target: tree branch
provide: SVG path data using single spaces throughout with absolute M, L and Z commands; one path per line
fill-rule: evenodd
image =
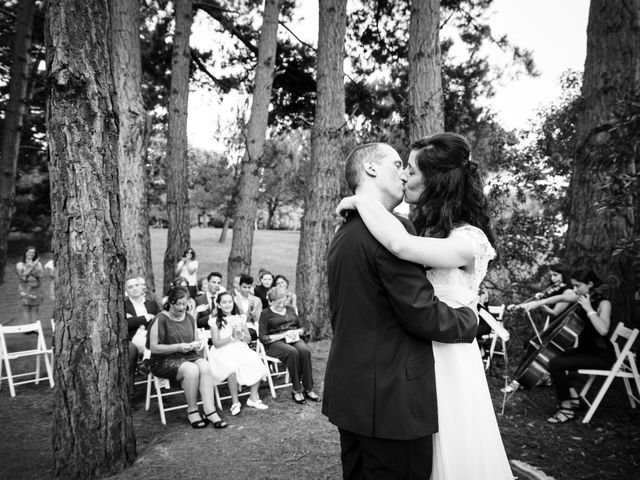
M 258 47 L 253 43 L 253 39 L 239 30 L 236 26 L 234 20 L 225 15 L 226 10 L 221 7 L 214 0 L 203 0 L 193 4 L 193 9 L 199 9 L 207 13 L 214 19 L 219 22 L 222 27 L 232 35 L 242 42 L 249 50 L 257 56 L 258 54 Z
M 216 85 L 223 89 L 228 90 L 230 89 L 230 85 L 226 82 L 215 77 L 207 68 L 207 67 L 201 60 L 194 49 L 190 49 L 190 55 L 192 60 L 201 72 L 208 76 Z

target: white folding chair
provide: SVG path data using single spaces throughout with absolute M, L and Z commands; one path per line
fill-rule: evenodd
M 635 354 L 630 351 L 639 334 L 639 330 L 626 328 L 621 321 L 617 326 L 612 335 L 610 341 L 612 342 L 616 355 L 616 361 L 609 370 L 587 369 L 579 369 L 577 374 L 587 375 L 588 379 L 580 394 L 581 399 L 590 407 L 583 419 L 582 423 L 588 423 L 594 414 L 611 384 L 615 378 L 620 378 L 623 380 L 631 407 L 635 408 L 636 402 L 640 403 L 640 378 L 637 367 L 635 358 Z M 597 376 L 605 377 L 603 384 L 592 402 L 589 401 L 586 397 L 594 381 Z M 621 349 L 617 339 L 626 339 Z M 630 380 L 633 379 L 636 389 L 634 393 Z
M 509 332 L 504 328 L 503 324 L 504 315 L 507 307 L 503 304 L 498 306 L 487 306 L 488 312 L 483 309 L 479 309 L 478 314 L 485 320 L 492 330 L 489 334 L 483 337 L 491 340 L 489 351 L 485 360 L 485 370 L 489 370 L 492 360 L 494 355 L 502 355 L 506 365 L 507 359 L 507 352 L 506 343 L 510 336 Z M 496 350 L 499 341 L 500 343 L 500 348 Z
M 164 399 L 177 395 L 184 395 L 184 391 L 180 387 L 172 388 L 168 379 L 158 377 L 149 372 L 147 379 L 147 389 L 145 405 L 145 411 L 149 411 L 152 398 L 157 400 L 158 407 L 162 424 L 166 426 L 166 420 L 165 413 L 170 411 L 187 408 L 186 402 L 181 404 L 168 407 L 164 405 Z M 197 401 L 198 405 L 202 405 L 202 401 Z
M 256 342 L 256 350 L 269 370 L 269 375 L 267 376 L 267 380 L 272 398 L 276 399 L 276 390 L 293 386 L 292 385 L 288 369 L 286 367 L 278 358 L 272 357 L 267 355 L 264 345 L 258 340 Z M 277 384 L 274 383 L 274 379 L 279 377 L 283 377 L 283 383 Z
M 23 384 L 33 383 L 38 384 L 41 379 L 48 379 L 50 387 L 53 388 L 54 384 L 50 357 L 52 353 L 51 349 L 47 349 L 42 328 L 40 321 L 31 324 L 15 326 L 0 326 L 0 389 L 3 379 L 7 379 L 9 384 L 10 393 L 12 397 L 15 397 L 15 386 Z M 7 346 L 6 335 L 15 334 L 22 334 L 32 332 L 37 333 L 36 345 L 34 349 L 9 352 Z M 11 369 L 10 360 L 36 356 L 36 367 L 34 371 L 18 374 L 14 374 Z M 43 357 L 46 371 L 46 376 L 41 377 L 40 366 L 40 357 Z M 14 378 L 22 378 L 25 377 L 34 377 L 30 379 L 14 382 Z M 6 369 L 7 375 L 3 377 L 2 374 L 3 364 Z

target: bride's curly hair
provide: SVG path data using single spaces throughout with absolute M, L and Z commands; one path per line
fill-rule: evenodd
M 447 238 L 454 227 L 467 224 L 480 228 L 484 232 L 492 246 L 497 247 L 488 212 L 488 203 L 483 191 L 483 182 L 478 171 L 478 164 L 470 160 L 470 145 L 462 135 L 449 132 L 444 132 L 418 140 L 411 145 L 411 151 L 415 151 L 416 166 L 421 171 L 425 188 L 411 216 L 418 234 L 441 238 Z

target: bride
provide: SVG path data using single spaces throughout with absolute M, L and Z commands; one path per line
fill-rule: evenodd
M 427 274 L 439 299 L 454 307 L 466 306 L 476 309 L 478 287 L 486 274 L 489 261 L 495 257 L 495 239 L 491 229 L 477 164 L 470 160 L 470 147 L 465 138 L 457 134 L 444 132 L 419 140 L 412 145 L 407 167 L 403 173 L 406 202 L 415 205 L 412 220 L 420 236 L 410 235 L 399 221 L 380 204 L 358 195 L 344 198 L 337 208 L 338 213 L 351 209 L 357 209 L 366 226 L 377 240 L 395 255 L 403 259 L 431 267 Z M 498 427 L 478 346 L 475 341 L 470 344 L 448 344 L 432 342 L 435 365 L 439 431 L 433 437 L 433 463 L 432 480 L 513 479 Z

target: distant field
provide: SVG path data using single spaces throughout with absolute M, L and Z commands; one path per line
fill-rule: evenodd
M 251 275 L 255 277 L 261 268 L 265 268 L 275 274 L 284 274 L 291 283 L 290 288 L 295 290 L 295 272 L 296 268 L 300 235 L 300 231 L 272 230 L 257 230 L 254 235 Z M 225 244 L 218 243 L 222 230 L 218 228 L 193 228 L 191 232 L 191 246 L 195 252 L 199 263 L 198 276 L 205 276 L 212 271 L 219 271 L 224 275 L 223 284 L 227 283 L 227 263 L 232 241 L 232 231 L 229 230 Z M 156 288 L 156 292 L 162 292 L 163 260 L 166 247 L 167 229 L 150 229 L 151 240 L 152 258 Z

